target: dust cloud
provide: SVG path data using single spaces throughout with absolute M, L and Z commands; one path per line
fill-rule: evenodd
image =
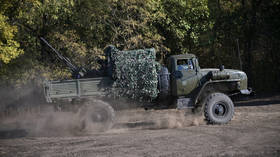
M 87 135 L 91 133 L 96 133 L 94 129 L 85 131 L 81 129 L 82 120 L 78 113 L 68 112 L 57 112 L 53 110 L 50 106 L 46 106 L 38 113 L 29 113 L 23 114 L 16 116 L 3 119 L 0 123 L 0 138 L 10 138 L 14 136 L 20 136 L 18 135 L 7 134 L 10 137 L 5 137 L 5 135 L 1 135 L 1 131 L 6 130 L 6 132 L 12 132 L 18 130 L 17 134 L 19 133 L 21 134 L 25 133 L 24 136 L 33 137 L 68 136 L 80 136 Z M 193 115 L 191 112 L 189 115 L 184 111 L 174 109 L 170 110 L 155 110 L 147 111 L 139 109 L 130 109 L 132 110 L 118 111 L 115 120 L 115 124 L 112 129 L 106 131 L 106 133 L 122 133 L 133 130 L 146 129 L 148 130 L 165 129 L 182 128 L 190 126 L 196 126 L 201 124 L 205 124 L 203 116 Z
M 57 112 L 53 111 L 50 107 L 46 107 L 48 108 L 41 109 L 41 113 L 30 113 L 28 112 L 24 114 L 22 113 L 19 115 L 12 117 L 7 117 L 1 120 L 1 130 L 6 132 L 16 130 L 20 130 L 24 132 L 26 132 L 27 136 L 62 136 L 67 136 L 78 135 L 80 120 L 79 116 L 76 114 L 69 112 Z
M 43 92 L 41 87 L 36 87 L 28 85 L 20 89 L 5 88 L 0 90 L 0 95 L 2 99 L 0 103 L 0 138 L 8 138 L 26 136 L 32 137 L 59 136 L 78 136 L 87 134 L 91 132 L 95 132 L 94 128 L 86 132 L 81 129 L 82 119 L 78 113 L 57 111 L 54 110 L 52 105 L 46 103 L 45 101 Z M 195 126 L 206 123 L 202 115 L 194 115 L 193 113 L 182 110 L 171 109 L 165 110 L 145 110 L 142 108 L 135 108 L 135 104 L 131 103 L 121 103 L 126 105 L 123 109 L 116 112 L 115 124 L 111 129 L 106 132 L 111 133 L 117 133 L 129 131 L 135 129 L 158 129 L 181 128 L 191 126 Z
M 203 116 L 202 115 L 194 114 L 190 111 L 173 109 L 163 110 L 150 110 L 146 111 L 143 109 L 131 109 L 133 110 L 129 110 L 119 111 L 117 114 L 117 123 L 113 129 L 109 131 L 113 133 L 122 132 L 135 129 L 148 129 L 150 130 L 165 129 L 182 128 L 192 126 L 196 126 L 206 124 L 206 123 Z
M 65 136 L 76 135 L 80 122 L 80 118 L 78 115 L 71 112 L 57 112 L 54 110 L 52 105 L 46 103 L 43 92 L 41 86 L 36 86 L 31 83 L 23 86 L 19 88 L 14 87 L 2 86 L 0 90 L 0 95 L 1 99 L 0 104 L 0 138 L 5 138 L 27 136 Z

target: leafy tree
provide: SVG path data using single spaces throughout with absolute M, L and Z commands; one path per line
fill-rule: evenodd
M 275 84 L 279 84 L 279 75 L 276 71 L 278 70 L 279 64 L 278 60 L 279 56 L 276 49 L 279 48 L 279 29 L 275 28 L 280 26 L 279 19 L 277 18 L 279 15 L 279 2 L 278 0 L 267 2 L 260 0 L 252 0 L 248 1 L 240 0 L 235 1 L 218 0 L 214 1 L 209 1 L 208 4 L 210 9 L 212 22 L 214 20 L 214 26 L 210 34 L 211 43 L 206 51 L 205 56 L 214 56 L 210 59 L 217 60 L 216 64 L 210 61 L 205 60 L 204 64 L 209 66 L 210 65 L 224 64 L 229 68 L 239 68 L 247 73 L 249 80 L 249 85 L 258 90 L 275 89 Z M 271 76 L 273 77 L 266 77 Z
M 121 49 L 128 49 L 147 48 L 154 47 L 157 51 L 159 56 L 162 55 L 169 50 L 164 46 L 163 42 L 165 38 L 159 34 L 157 29 L 153 24 L 154 17 L 153 13 L 155 10 L 153 8 L 157 6 L 156 1 L 143 0 L 145 1 L 134 0 L 124 1 L 120 0 L 116 0 L 111 3 L 110 8 L 110 14 L 105 20 L 110 29 L 109 28 L 109 33 L 111 38 L 110 43 L 112 43 Z
M 1 0 L 0 5 L 0 67 L 2 63 L 3 64 L 7 64 L 13 59 L 14 59 L 24 52 L 23 51 L 20 47 L 20 44 L 16 41 L 15 36 L 17 32 L 18 31 L 16 26 L 12 25 L 10 20 L 8 16 L 5 15 L 5 14 L 9 9 L 13 8 L 13 4 L 12 6 L 13 1 L 11 2 L 7 0 Z
M 70 78 L 70 74 L 66 67 L 62 64 L 46 45 L 36 37 L 42 36 L 65 56 L 71 59 L 79 66 L 85 66 L 89 69 L 98 68 L 98 60 L 104 59 L 103 50 L 107 45 L 114 44 L 120 49 L 132 49 L 156 47 L 157 57 L 162 61 L 170 54 L 194 53 L 199 57 L 202 67 L 216 67 L 220 64 L 224 64 L 228 68 L 240 68 L 248 74 L 250 85 L 261 90 L 276 90 L 280 85 L 279 78 L 280 56 L 278 52 L 279 48 L 279 14 L 279 0 L 274 0 L 267 2 L 260 0 L 235 0 L 231 1 L 225 0 L 103 0 L 30 0 L 23 1 L 12 0 L 0 0 L 0 79 L 2 83 L 13 82 L 20 85 L 28 80 L 39 80 L 39 84 L 44 78 L 53 79 Z
M 1 66 L 1 61 L 5 64 L 9 63 L 11 60 L 17 57 L 24 52 L 22 51 L 24 50 L 20 49 L 20 45 L 14 38 L 16 31 L 17 33 L 17 28 L 16 26 L 12 26 L 7 22 L 8 20 L 8 18 L 2 14 L 0 12 L 0 64 Z
M 158 19 L 156 19 L 155 23 L 161 35 L 166 39 L 164 43 L 167 47 L 171 49 L 172 53 L 178 54 L 183 53 L 192 52 L 201 44 L 199 39 L 202 34 L 206 32 L 210 28 L 212 23 L 209 19 L 209 10 L 207 4 L 207 0 L 192 0 L 188 1 L 172 0 L 161 0 L 160 3 L 161 4 L 158 8 L 158 12 L 160 12 L 160 15 Z

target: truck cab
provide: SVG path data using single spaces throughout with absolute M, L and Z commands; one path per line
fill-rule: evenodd
M 227 94 L 225 95 L 231 96 L 237 94 L 245 94 L 247 95 L 251 93 L 251 91 L 247 89 L 247 77 L 245 73 L 241 71 L 232 69 L 224 69 L 223 66 L 220 68 L 213 68 L 201 69 L 199 65 L 197 57 L 193 54 L 183 54 L 179 55 L 174 55 L 169 57 L 168 61 L 167 66 L 170 76 L 169 95 L 177 99 L 177 105 L 182 103 L 189 107 L 193 107 L 197 105 L 211 93 L 217 92 Z
M 200 69 L 196 56 L 192 54 L 184 54 L 180 55 L 174 55 L 169 58 L 168 65 L 168 70 L 170 71 L 171 75 L 170 79 L 171 81 L 171 95 L 174 96 L 185 96 L 191 93 L 194 89 L 198 87 L 201 75 L 199 72 Z

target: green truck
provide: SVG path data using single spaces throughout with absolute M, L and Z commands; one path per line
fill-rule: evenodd
M 79 112 L 84 118 L 81 124 L 83 130 L 92 124 L 97 125 L 102 125 L 101 130 L 105 130 L 113 126 L 115 114 L 115 110 L 118 110 L 118 101 L 122 95 L 116 98 L 108 93 L 116 88 L 116 82 L 122 83 L 123 80 L 131 79 L 131 73 L 139 74 L 136 77 L 141 77 L 146 74 L 149 75 L 149 81 L 139 80 L 134 83 L 134 87 L 145 86 L 145 88 L 135 88 L 135 92 L 141 93 L 144 98 L 142 104 L 149 104 L 147 105 L 141 105 L 146 109 L 162 106 L 164 108 L 190 109 L 194 112 L 204 112 L 205 119 L 212 124 L 223 124 L 227 123 L 233 118 L 234 112 L 234 105 L 230 97 L 239 94 L 249 95 L 252 91 L 247 88 L 247 77 L 245 73 L 238 70 L 226 69 L 222 66 L 216 69 L 202 69 L 199 65 L 198 58 L 193 54 L 183 54 L 170 56 L 167 60 L 166 65 L 160 65 L 155 60 L 155 54 L 154 49 L 149 49 L 126 51 L 118 51 L 115 47 L 111 46 L 105 49 L 106 59 L 102 68 L 102 75 L 88 76 L 86 78 L 87 72 L 82 68 L 78 68 L 67 59 L 62 56 L 42 38 L 41 38 L 50 48 L 54 50 L 61 60 L 72 69 L 73 79 L 67 80 L 45 81 L 44 86 L 45 95 L 47 102 L 54 104 L 59 109 L 67 108 L 69 106 L 77 106 L 75 111 Z M 118 89 L 130 87 L 133 79 L 122 86 L 117 86 Z M 143 71 L 139 72 L 140 61 L 142 66 L 149 66 Z M 134 100 L 137 100 L 137 93 L 136 98 L 134 94 L 126 96 L 128 99 L 133 97 Z M 154 92 L 150 92 L 146 87 L 147 83 Z M 124 61 L 128 55 L 132 60 Z M 135 68 L 131 70 L 125 69 L 127 63 L 129 68 Z M 135 58 L 140 56 L 139 65 Z M 118 58 L 121 54 L 123 58 Z M 154 57 L 146 57 L 149 55 Z M 145 60 L 146 64 L 142 64 Z

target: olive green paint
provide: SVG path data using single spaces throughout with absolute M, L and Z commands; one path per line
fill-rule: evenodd
M 193 99 L 195 103 L 196 101 L 205 88 L 209 85 L 215 85 L 224 83 L 228 83 L 230 90 L 227 86 L 227 93 L 236 92 L 247 89 L 247 77 L 245 73 L 241 71 L 237 70 L 229 69 L 200 69 L 198 61 L 195 55 L 191 54 L 183 54 L 181 55 L 176 55 L 169 57 L 167 66 L 170 73 L 170 96 L 176 97 L 187 96 L 192 92 L 197 89 L 199 89 L 198 93 Z M 45 92 L 46 98 L 48 102 L 52 102 L 53 100 L 67 98 L 67 99 L 76 98 L 95 96 L 102 96 L 106 95 L 106 89 L 114 90 L 113 86 L 114 82 L 111 77 L 99 77 L 97 78 L 80 79 L 57 81 L 46 81 L 44 85 Z M 182 70 L 178 70 L 177 61 L 180 60 L 185 60 L 191 60 L 193 65 L 193 69 Z

